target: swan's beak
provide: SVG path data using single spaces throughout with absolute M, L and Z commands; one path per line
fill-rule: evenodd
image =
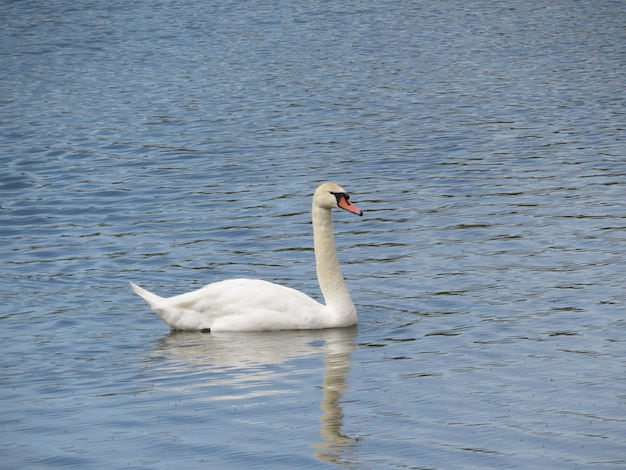
M 340 196 L 342 197 L 339 197 L 337 202 L 339 207 L 357 215 L 362 216 L 363 212 L 348 200 L 345 196 Z

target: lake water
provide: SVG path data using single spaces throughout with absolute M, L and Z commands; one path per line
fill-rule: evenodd
M 0 76 L 0 334 L 1 468 L 348 468 L 353 469 L 626 468 L 626 458 L 626 3 L 619 1 L 455 1 L 264 2 L 100 1 L 2 1 Z M 127 286 L 130 280 L 166 297 L 226 278 L 245 276 L 280 282 L 319 297 L 312 248 L 309 196 L 326 179 L 342 184 L 365 214 L 362 219 L 343 212 L 335 214 L 338 252 L 359 316 L 359 327 L 326 331 L 231 334 L 172 333 Z

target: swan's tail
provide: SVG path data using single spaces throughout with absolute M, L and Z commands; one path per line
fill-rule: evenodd
M 142 297 L 149 306 L 154 309 L 165 299 L 144 289 L 138 286 L 132 282 L 130 282 L 131 287 L 135 293 Z

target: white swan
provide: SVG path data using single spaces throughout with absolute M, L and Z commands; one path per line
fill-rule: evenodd
M 357 314 L 342 275 L 335 247 L 331 209 L 339 207 L 360 216 L 362 212 L 350 201 L 349 196 L 341 187 L 333 183 L 324 183 L 317 188 L 313 196 L 312 213 L 316 267 L 318 280 L 326 305 L 322 305 L 302 292 L 266 281 L 253 279 L 231 279 L 210 284 L 195 291 L 168 298 L 162 298 L 132 283 L 131 287 L 173 330 L 199 330 L 204 332 L 311 329 L 353 326 L 357 319 Z

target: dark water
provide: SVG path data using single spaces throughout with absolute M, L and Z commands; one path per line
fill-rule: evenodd
M 626 94 L 626 3 L 618 1 L 404 2 L 66 2 L 0 2 L 0 239 L 3 247 L 0 274 L 1 465 L 5 468 L 265 468 L 624 468 L 626 464 L 626 204 Z M 220 279 L 239 276 L 261 277 L 317 295 L 309 213 L 311 191 L 324 179 L 343 185 L 366 215 L 361 219 L 337 213 L 335 229 L 344 272 L 360 315 L 358 328 L 326 331 L 207 335 L 189 332 L 172 333 L 127 287 L 130 279 L 164 296 L 180 293 Z

